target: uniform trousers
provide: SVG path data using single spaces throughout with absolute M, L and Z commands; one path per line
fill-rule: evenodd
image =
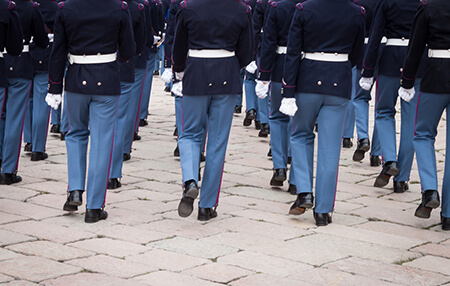
M 86 189 L 87 201 L 87 209 L 101 209 L 104 205 L 106 192 L 109 175 L 113 145 L 113 141 L 119 96 L 94 95 L 66 92 L 66 97 L 68 108 L 68 118 L 70 129 L 66 136 L 66 140 L 69 185 L 69 191 L 80 190 L 85 190 L 86 173 L 87 163 L 87 151 L 90 136 L 89 167 L 87 171 L 87 185 Z
M 26 143 L 32 143 L 32 132 L 33 112 L 33 104 L 34 99 L 33 88 L 32 88 L 28 99 L 28 103 L 25 118 L 23 130 L 23 141 Z
M 33 95 L 32 136 L 32 152 L 44 152 L 46 144 L 47 138 L 49 121 L 50 111 L 50 106 L 46 103 L 45 98 L 47 94 L 48 76 L 47 72 L 38 72 L 34 75 L 33 82 Z
M 5 87 L 0 87 L 0 160 L 2 160 L 2 156 L 3 144 L 5 132 L 5 126 L 6 114 L 5 110 L 6 106 L 6 96 L 7 88 Z
M 345 123 L 344 127 L 343 138 L 353 138 L 355 126 L 355 113 L 354 100 L 356 92 L 356 85 L 358 84 L 356 81 L 357 76 L 356 73 L 356 68 L 352 68 L 352 84 L 351 99 L 350 99 L 345 119 Z
M 121 94 L 119 98 L 118 109 L 117 114 L 116 125 L 114 133 L 113 153 L 112 153 L 110 173 L 109 178 L 121 178 L 122 176 L 123 157 L 124 149 L 124 143 L 127 127 L 126 125 L 127 121 L 127 116 L 131 94 L 133 83 L 129 82 L 125 82 L 121 81 Z
M 236 99 L 236 103 L 235 105 L 239 107 L 243 106 L 242 105 L 242 102 L 243 96 L 241 92 L 240 94 L 238 94 Z M 241 87 L 242 85 L 243 87 L 245 75 L 245 68 L 243 68 L 240 72 Z
M 257 98 L 255 89 L 256 85 L 255 79 L 255 74 L 252 74 L 246 71 L 245 72 L 245 77 L 244 84 L 246 99 L 246 111 L 253 109 L 257 112 Z
M 198 172 L 200 164 L 200 156 L 202 140 L 207 128 L 208 136 L 207 153 L 199 203 L 199 206 L 203 208 L 210 208 L 216 206 L 218 202 L 221 185 L 227 145 L 233 117 L 236 95 L 215 95 L 195 96 L 185 95 L 182 99 L 182 131 L 178 141 L 180 152 L 180 159 L 183 179 L 183 183 L 190 180 L 198 181 Z
M 131 153 L 132 144 L 135 130 L 137 130 L 139 118 L 139 106 L 141 102 L 143 92 L 144 82 L 146 71 L 145 69 L 141 69 L 135 68 L 135 81 L 132 85 L 131 89 L 131 93 L 128 105 L 127 113 L 126 117 L 124 138 L 123 153 L 127 154 Z
M 345 117 L 348 105 L 349 99 L 331 95 L 304 93 L 296 93 L 296 100 L 298 108 L 293 120 L 293 126 L 294 130 L 291 139 L 292 160 L 295 166 L 295 183 L 298 193 L 313 193 L 314 141 L 315 137 L 314 128 L 316 121 L 320 122 L 320 126 L 318 130 L 318 149 L 316 174 L 315 213 L 329 213 L 333 211 L 337 184 L 340 153 L 343 130 Z
M 400 82 L 398 78 L 381 75 L 379 75 L 377 81 L 377 91 L 376 124 L 380 142 L 383 158 L 385 162 L 394 161 L 398 161 L 400 171 L 398 175 L 394 177 L 394 181 L 408 181 L 413 161 L 414 155 L 413 139 L 414 133 L 415 117 L 417 102 L 417 95 L 409 102 L 401 101 L 401 135 L 399 149 L 397 159 L 395 117 L 396 111 L 395 107 L 398 95 L 398 90 L 400 86 Z M 414 87 L 417 93 L 419 92 L 420 80 L 418 79 Z
M 151 91 L 152 87 L 153 75 L 155 65 L 156 57 L 156 53 L 150 52 L 149 53 L 149 57 L 147 61 L 146 73 L 144 81 L 144 85 L 143 90 L 142 97 L 139 109 L 139 119 L 146 119 L 148 115 L 148 111 L 149 107 Z M 136 129 L 137 133 L 138 129 Z
M 67 113 L 67 103 L 65 93 L 64 91 L 63 96 L 63 101 L 62 105 L 63 107 L 61 113 L 61 124 L 60 131 L 63 132 L 68 132 L 69 130 L 68 120 Z
M 5 131 L 3 143 L 2 160 L 3 160 L 2 167 L 2 173 L 14 173 L 18 168 L 19 158 L 20 156 L 21 142 L 28 101 L 32 87 L 32 81 L 28 79 L 16 78 L 10 78 L 8 81 L 8 87 L 6 99 L 6 108 L 4 108 L 2 112 L 6 112 L 5 123 Z
M 287 169 L 288 150 L 289 140 L 291 132 L 293 131 L 288 128 L 290 120 L 290 117 L 280 112 L 279 110 L 281 103 L 282 96 L 281 95 L 282 84 L 279 82 L 271 82 L 270 93 L 271 98 L 270 103 L 271 111 L 269 119 L 269 123 L 271 132 L 270 140 L 271 144 L 272 156 L 273 165 L 274 169 Z
M 51 109 L 51 124 L 54 125 L 61 125 L 61 112 L 62 108 L 58 108 L 57 110 L 53 109 Z
M 447 111 L 447 117 L 446 126 L 447 130 L 446 137 L 446 151 L 450 143 L 450 122 L 449 120 L 450 94 L 435 94 L 423 92 L 415 95 L 418 99 L 416 119 L 415 134 L 413 141 L 414 149 L 415 149 L 422 191 L 431 190 L 438 190 L 438 182 L 435 151 L 435 138 L 437 134 L 437 128 L 443 112 Z M 450 218 L 450 159 L 446 155 L 442 191 L 442 204 L 441 208 L 443 217 Z

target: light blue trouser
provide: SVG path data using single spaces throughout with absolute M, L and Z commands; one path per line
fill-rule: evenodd
M 356 95 L 353 101 L 353 103 L 355 110 L 355 118 L 358 140 L 369 138 L 369 102 L 372 98 L 371 97 L 371 91 L 362 89 L 359 85 L 359 81 L 361 77 L 361 70 L 358 69 L 356 73 Z M 381 149 L 379 141 L 378 133 L 375 121 L 373 129 L 371 145 L 371 155 L 376 156 L 381 156 Z M 376 117 L 376 112 L 373 116 Z
M 161 73 L 160 72 L 161 76 L 164 71 L 164 65 L 160 62 L 163 61 L 164 53 L 164 43 L 157 48 L 157 49 L 156 57 L 155 58 L 154 71 L 160 71 Z M 161 68 L 161 71 L 160 70 Z
M 61 112 L 62 108 L 61 107 L 56 110 L 55 109 L 51 109 L 51 124 L 54 125 L 61 125 Z
M 32 132 L 33 112 L 33 100 L 34 98 L 33 89 L 32 87 L 28 100 L 28 104 L 27 106 L 25 118 L 23 130 L 23 141 L 26 143 L 32 143 Z
M 182 128 L 178 143 L 180 151 L 180 159 L 183 178 L 183 182 L 191 180 L 198 181 L 198 172 L 200 164 L 200 153 L 202 150 L 202 138 L 208 128 L 208 136 L 207 153 L 200 197 L 199 206 L 203 208 L 211 208 L 218 204 L 227 144 L 231 127 L 236 97 L 236 95 L 191 96 L 185 95 L 182 99 Z
M 398 161 L 398 165 L 400 170 L 399 174 L 393 179 L 396 181 L 408 181 L 413 161 L 414 155 L 413 139 L 414 133 L 415 117 L 417 102 L 417 97 L 415 97 L 409 103 L 401 100 L 401 136 L 397 160 L 395 117 L 396 111 L 395 107 L 398 95 L 398 90 L 400 86 L 400 82 L 398 78 L 379 75 L 377 81 L 378 81 L 377 100 L 376 124 L 380 142 L 383 158 L 385 162 L 394 161 Z M 419 92 L 420 80 L 416 80 L 415 88 L 417 94 Z
M 419 174 L 420 176 L 422 191 L 431 190 L 438 190 L 438 182 L 435 151 L 435 138 L 437 134 L 437 128 L 444 110 L 447 112 L 447 119 L 450 106 L 450 94 L 419 93 L 414 96 L 418 98 L 418 104 L 417 108 L 415 132 L 413 143 L 416 153 Z M 450 159 L 446 155 L 442 192 L 442 216 L 450 218 L 450 177 L 448 172 L 450 171 Z M 446 120 L 446 126 L 447 130 L 446 137 L 446 151 L 450 142 L 450 121 Z
M 242 106 L 242 100 L 243 96 L 242 93 L 241 93 L 237 95 L 236 104 L 234 105 L 238 106 Z M 245 75 L 245 68 L 244 68 L 240 71 L 240 75 L 241 85 L 243 87 Z
M 14 173 L 18 168 L 21 145 L 21 140 L 27 108 L 28 100 L 30 96 L 32 85 L 32 81 L 28 79 L 12 78 L 8 80 L 8 86 L 6 102 L 6 109 L 3 111 L 6 112 L 5 125 L 5 133 L 3 143 L 3 154 L 2 173 Z
M 153 75 L 156 58 L 156 53 L 151 53 L 150 51 L 149 55 L 149 59 L 147 61 L 146 74 L 145 74 L 143 91 L 142 93 L 142 97 L 139 109 L 139 119 L 146 119 L 148 115 L 148 111 L 149 107 L 151 91 L 152 87 Z
M 68 108 L 68 117 L 70 129 L 66 137 L 69 186 L 69 191 L 85 189 L 88 141 L 90 135 L 90 146 L 88 175 L 86 192 L 87 198 L 87 209 L 99 209 L 104 206 L 113 146 L 113 141 L 119 96 L 93 95 L 66 92 L 66 97 Z
M 356 67 L 352 69 L 352 84 L 351 99 L 349 103 L 345 119 L 343 138 L 353 138 L 355 126 L 355 113 L 354 100 L 356 93 L 356 86 L 357 82 L 356 81 L 357 77 L 356 72 Z
M 267 124 L 269 121 L 269 110 L 270 106 L 269 101 L 269 96 L 267 96 L 263 99 L 257 98 L 257 107 L 258 105 L 257 112 L 256 121 L 260 121 L 262 125 L 263 124 Z
M 61 104 L 63 108 L 62 113 L 61 124 L 60 131 L 63 132 L 67 132 L 69 131 L 69 127 L 67 113 L 67 105 L 65 93 L 64 91 L 63 96 L 63 103 Z
M 146 73 L 145 69 L 139 69 L 135 68 L 135 81 L 132 85 L 131 89 L 131 93 L 128 105 L 125 127 L 123 153 L 130 154 L 135 130 L 137 130 L 139 118 L 139 107 L 141 100 L 143 90 L 145 74 Z
M 0 160 L 2 160 L 3 141 L 4 141 L 5 130 L 6 112 L 5 113 L 6 105 L 6 94 L 7 88 L 5 87 L 0 87 Z
M 127 128 L 126 124 L 127 122 L 127 116 L 133 83 L 125 82 L 121 82 L 121 94 L 119 98 L 116 125 L 114 133 L 113 151 L 111 161 L 111 166 L 109 178 L 121 178 L 122 176 L 123 156 L 125 136 Z
M 270 99 L 271 113 L 269 118 L 269 122 L 271 133 L 270 140 L 271 144 L 273 165 L 274 169 L 287 169 L 288 147 L 288 143 L 290 135 L 292 132 L 292 128 L 290 131 L 288 128 L 290 120 L 290 117 L 280 112 L 279 110 L 281 103 L 282 96 L 281 95 L 282 84 L 279 82 L 271 82 L 270 92 L 271 100 Z
M 175 112 L 176 126 L 179 133 L 181 132 L 181 122 L 182 110 L 181 105 L 182 101 L 182 97 L 175 95 Z
M 349 100 L 346 98 L 330 95 L 302 93 L 297 93 L 296 98 L 298 109 L 294 117 L 293 124 L 294 129 L 291 139 L 292 160 L 295 165 L 295 183 L 298 193 L 312 193 L 313 189 L 314 135 L 314 126 L 317 121 L 321 123 L 318 132 L 318 148 L 316 178 L 315 207 L 315 213 L 329 213 L 333 211 L 337 184 L 341 142 L 343 132 L 345 116 Z
M 255 78 L 255 74 L 252 74 L 246 71 L 245 72 L 245 77 L 244 84 L 246 99 L 246 111 L 253 109 L 257 112 L 257 98 L 255 89 L 256 85 Z
M 45 98 L 47 94 L 48 76 L 47 72 L 36 72 L 33 81 L 33 95 L 32 136 L 32 152 L 44 152 L 46 144 L 47 138 L 49 121 L 50 111 L 50 106 L 46 103 Z

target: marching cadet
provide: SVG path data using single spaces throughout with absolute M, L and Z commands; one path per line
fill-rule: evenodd
M 418 96 L 417 112 L 416 116 L 417 120 L 413 142 L 415 149 L 422 190 L 422 201 L 414 215 L 421 218 L 429 218 L 432 210 L 440 205 L 434 143 L 437 132 L 437 127 L 444 110 L 449 110 L 450 100 L 450 2 L 443 0 L 421 0 L 421 4 L 415 17 L 401 80 L 401 86 L 397 94 L 405 101 L 411 101 L 415 94 L 415 78 L 420 65 L 423 54 L 428 44 L 428 58 L 420 87 L 420 92 Z M 446 156 L 442 192 L 441 222 L 443 230 L 450 230 L 450 184 L 449 179 L 450 161 Z M 447 147 L 450 141 L 449 124 L 447 119 Z
M 293 133 L 291 137 L 292 162 L 295 166 L 295 183 L 298 193 L 297 199 L 288 213 L 295 215 L 303 214 L 306 208 L 312 207 L 314 203 L 313 190 L 313 177 L 314 127 L 316 121 L 321 122 L 318 131 L 318 146 L 314 216 L 317 226 L 325 226 L 332 221 L 331 215 L 333 211 L 337 184 L 340 152 L 344 121 L 350 96 L 352 81 L 351 75 L 352 69 L 361 58 L 363 53 L 365 28 L 364 9 L 346 0 L 315 0 L 297 4 L 296 9 L 289 32 L 287 50 L 283 74 L 283 98 L 281 104 L 280 111 L 293 117 Z
M 269 11 L 263 34 L 261 46 L 261 55 L 259 63 L 259 69 L 258 78 L 256 86 L 256 95 L 260 98 L 264 98 L 267 96 L 270 84 L 270 104 L 271 110 L 269 119 L 270 129 L 272 133 L 271 138 L 271 147 L 273 164 L 274 170 L 270 185 L 275 186 L 283 186 L 283 181 L 287 180 L 288 149 L 290 134 L 292 129 L 288 128 L 290 120 L 290 117 L 278 111 L 281 103 L 282 77 L 283 68 L 287 46 L 289 30 L 298 0 L 284 0 L 279 2 L 272 1 L 270 5 L 274 7 Z M 290 178 L 291 184 L 289 188 L 296 195 L 292 167 L 291 167 Z
M 17 176 L 17 172 L 20 154 L 21 137 L 24 123 L 24 118 L 26 113 L 28 100 L 32 88 L 33 70 L 31 58 L 29 52 L 29 46 L 32 36 L 34 44 L 38 47 L 45 48 L 48 44 L 48 39 L 44 24 L 43 17 L 38 8 L 39 4 L 23 0 L 16 0 L 16 8 L 20 18 L 24 43 L 22 53 L 19 57 L 13 57 L 8 54 L 4 55 L 7 71 L 7 81 L 6 106 L 5 130 L 3 152 L 2 174 L 3 178 L 2 183 L 7 184 L 12 184 L 22 181 L 21 177 Z
M 379 143 L 378 133 L 375 124 L 374 124 L 372 136 L 372 144 L 370 144 L 369 135 L 369 102 L 371 99 L 371 94 L 370 89 L 368 90 L 362 89 L 358 83 L 361 77 L 362 67 L 362 61 L 360 61 L 356 67 L 356 74 L 354 75 L 354 83 L 352 89 L 352 95 L 354 95 L 352 102 L 354 107 L 355 119 L 358 140 L 356 149 L 354 152 L 352 159 L 355 161 L 362 161 L 365 156 L 365 152 L 371 150 L 370 155 L 370 165 L 375 167 L 381 165 L 381 151 Z M 366 12 L 365 16 L 366 18 L 366 30 L 365 47 L 368 44 L 372 21 L 375 8 L 377 4 L 377 0 L 354 0 L 355 4 L 359 5 L 365 8 Z M 382 50 L 380 46 L 379 55 Z M 378 67 L 374 70 L 377 71 Z
M 120 177 L 122 177 L 123 155 L 125 134 L 128 127 L 126 127 L 129 102 L 132 95 L 131 91 L 135 77 L 134 59 L 126 63 L 119 63 L 121 86 L 121 93 L 119 99 L 115 132 L 114 133 L 113 150 L 110 169 L 108 185 L 107 189 L 115 189 L 121 187 Z M 147 32 L 146 27 L 144 5 L 131 0 L 127 0 L 128 8 L 130 13 L 136 47 L 136 55 L 139 55 L 145 47 Z
M 405 192 L 408 188 L 408 182 L 414 155 L 412 140 L 414 135 L 415 113 L 417 99 L 411 102 L 401 101 L 401 133 L 400 144 L 397 158 L 395 121 L 397 94 L 402 67 L 407 48 L 409 35 L 417 6 L 419 1 L 403 0 L 380 0 L 375 10 L 368 45 L 365 51 L 362 74 L 360 85 L 364 90 L 369 90 L 374 82 L 373 78 L 376 65 L 379 57 L 379 63 L 377 81 L 377 93 L 376 116 L 375 122 L 379 137 L 381 149 L 384 161 L 383 169 L 375 181 L 374 187 L 382 187 L 387 185 L 391 176 L 394 176 L 394 192 L 399 193 Z M 382 36 L 387 36 L 387 41 L 380 57 L 378 52 L 381 45 Z M 415 88 L 419 88 L 420 83 L 418 79 Z
M 50 32 L 52 31 L 57 9 L 57 3 L 51 0 L 39 0 L 39 9 L 42 13 L 48 34 L 50 45 L 44 49 L 37 47 L 33 44 L 30 45 L 30 54 L 35 72 L 33 79 L 33 94 L 32 117 L 32 148 L 31 161 L 37 161 L 46 159 L 49 156 L 45 152 L 45 147 L 47 139 L 49 115 L 51 109 L 45 101 L 48 83 L 48 61 L 53 43 L 53 39 L 54 35 Z
M 61 95 L 63 88 L 63 79 L 65 83 L 65 98 L 68 110 L 67 114 L 70 128 L 66 138 L 69 183 L 67 200 L 63 208 L 68 211 L 75 211 L 82 203 L 82 194 L 85 190 L 86 168 L 86 159 L 89 136 L 91 140 L 90 144 L 89 165 L 86 191 L 87 199 L 85 222 L 90 223 L 107 218 L 107 212 L 103 210 L 105 203 L 105 199 L 112 148 L 116 116 L 120 91 L 120 81 L 119 66 L 117 60 L 126 61 L 132 58 L 136 51 L 130 17 L 127 7 L 127 3 L 115 0 L 86 1 L 82 0 L 71 0 L 57 4 L 59 8 L 54 26 L 55 40 L 49 63 L 49 93 L 46 99 L 53 108 L 57 108 L 61 101 Z M 70 64 L 64 77 L 67 56 Z
M 240 83 L 240 69 L 248 65 L 253 57 L 253 43 L 251 17 L 251 8 L 238 1 L 206 0 L 181 1 L 182 9 L 177 13 L 176 28 L 172 57 L 173 63 L 174 79 L 182 82 L 175 82 L 172 91 L 179 95 L 183 95 L 182 104 L 182 131 L 179 139 L 180 157 L 184 189 L 182 198 L 178 207 L 178 212 L 181 217 L 187 217 L 192 213 L 194 201 L 199 192 L 197 181 L 200 161 L 201 141 L 208 121 L 208 135 L 207 154 L 199 204 L 198 220 L 205 221 L 217 216 L 216 208 L 218 203 L 227 143 L 232 121 L 236 97 L 242 90 Z
M 6 68 L 4 58 L 4 51 L 8 52 L 8 55 L 16 57 L 20 55 L 23 49 L 23 37 L 21 25 L 18 14 L 15 8 L 16 4 L 12 1 L 0 0 L 0 31 L 4 31 L 0 35 L 0 170 L 3 158 L 2 156 L 3 142 L 5 131 L 5 111 L 7 86 L 6 73 Z M 2 182 L 3 178 L 0 178 L 0 182 Z

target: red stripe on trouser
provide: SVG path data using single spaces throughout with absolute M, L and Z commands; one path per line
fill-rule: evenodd
M 223 176 L 224 167 L 225 161 L 225 157 L 224 160 L 222 170 L 220 181 L 218 192 L 216 200 L 216 206 L 218 205 L 220 193 L 221 187 Z

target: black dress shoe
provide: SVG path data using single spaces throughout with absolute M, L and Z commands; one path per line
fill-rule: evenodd
M 118 178 L 113 178 L 108 180 L 107 189 L 116 189 L 121 187 L 122 186 L 121 183 Z
M 351 148 L 353 145 L 351 138 L 343 138 L 342 147 L 345 148 Z
M 395 181 L 394 179 L 393 183 L 394 187 L 394 193 L 403 193 L 410 188 L 407 181 Z
M 286 173 L 286 169 L 277 169 L 273 170 L 273 176 L 270 182 L 270 185 L 273 186 L 283 186 L 283 182 L 285 181 L 287 177 Z
M 137 134 L 139 133 L 135 132 L 134 133 L 133 141 L 137 141 L 141 140 L 141 136 Z
M 65 141 L 65 138 L 67 134 L 67 132 L 61 132 L 60 135 L 60 139 L 61 141 Z
M 198 220 L 203 221 L 207 221 L 213 218 L 217 217 L 217 215 L 216 208 L 203 208 L 199 207 L 198 210 Z
M 68 192 L 67 199 L 63 207 L 63 210 L 68 211 L 74 211 L 78 210 L 78 205 L 79 207 L 82 203 L 82 195 L 84 191 L 82 190 L 76 190 Z
M 287 164 L 289 164 L 289 166 L 292 162 L 292 158 L 290 155 L 287 159 Z
M 153 75 L 159 75 L 159 71 L 157 70 L 156 69 L 153 73 Z
M 268 157 L 272 157 L 272 153 L 271 148 L 270 148 L 267 154 Z
M 297 198 L 293 205 L 292 205 L 290 209 L 289 214 L 295 215 L 299 215 L 303 214 L 306 210 L 307 208 L 311 208 L 313 205 L 314 197 L 312 193 L 301 193 L 297 195 Z
M 260 137 L 268 137 L 268 136 L 270 133 L 270 128 L 268 123 L 265 123 L 261 124 L 261 129 L 258 135 Z
M 173 133 L 174 134 L 172 135 L 177 137 L 178 135 L 178 130 L 176 126 Z
M 296 185 L 289 183 L 289 185 L 288 192 L 292 195 L 297 195 L 297 190 Z
M 318 213 L 314 212 L 314 217 L 317 226 L 326 226 L 330 223 L 332 223 L 331 213 Z
M 99 221 L 100 220 L 104 220 L 108 217 L 108 213 L 102 209 L 86 209 L 85 218 L 85 222 L 88 223 L 94 223 Z
M 376 167 L 381 165 L 381 160 L 380 156 L 375 156 L 371 155 L 370 158 L 370 166 Z
M 31 157 L 31 161 L 37 161 L 44 160 L 48 158 L 48 154 L 44 152 L 32 152 Z
M 199 192 L 197 184 L 194 180 L 190 180 L 190 181 L 185 182 L 185 190 L 183 191 L 183 195 L 178 207 L 178 212 L 179 216 L 184 217 L 188 217 L 193 211 L 193 205 L 194 201 L 197 197 Z
M 123 161 L 127 161 L 131 159 L 131 154 L 129 153 L 123 153 Z
M 177 146 L 173 153 L 173 156 L 178 157 L 180 157 L 180 153 L 178 145 Z
M 418 207 L 415 212 L 415 216 L 421 218 L 430 218 L 432 209 L 438 208 L 440 204 L 439 193 L 435 190 L 427 190 L 422 193 L 422 201 L 420 205 Z
M 442 229 L 445 230 L 450 230 L 450 218 L 446 217 L 443 217 L 441 212 L 441 217 Z
M 140 119 L 139 124 L 140 127 L 147 126 L 148 124 L 147 120 L 145 119 Z
M 314 127 L 314 132 L 316 132 L 317 134 L 318 130 L 318 124 L 316 123 Z
M 53 125 L 52 124 L 50 131 L 50 133 L 60 133 L 60 125 L 55 125 L 57 124 Z
M 235 106 L 234 113 L 240 114 L 242 111 L 242 106 Z
M 198 179 L 199 183 L 200 182 L 202 178 L 201 173 L 201 168 L 199 168 Z
M 375 181 L 374 186 L 377 187 L 383 187 L 387 185 L 391 176 L 396 176 L 399 172 L 398 166 L 396 161 L 391 161 L 385 163 L 381 172 Z
M 200 162 L 205 162 L 206 161 L 206 157 L 203 152 L 200 154 Z
M 246 112 L 246 115 L 244 120 L 243 123 L 244 126 L 250 126 L 252 122 L 256 117 L 256 111 L 254 109 L 250 109 L 250 110 Z
M 23 181 L 22 180 L 22 178 L 15 173 L 4 173 L 0 175 L 2 176 L 1 179 L 0 184 L 4 184 L 9 185 Z
M 171 90 L 170 86 L 165 86 L 164 91 L 165 92 L 170 93 L 171 91 Z
M 255 129 L 257 130 L 261 130 L 261 128 L 262 126 L 260 121 L 255 120 Z
M 357 148 L 354 153 L 353 156 L 353 161 L 358 161 L 358 162 L 363 160 L 366 152 L 370 150 L 370 142 L 369 138 L 362 138 L 364 139 L 360 139 L 357 144 Z
M 32 144 L 30 143 L 26 143 L 24 147 L 24 151 L 28 152 L 32 152 Z

